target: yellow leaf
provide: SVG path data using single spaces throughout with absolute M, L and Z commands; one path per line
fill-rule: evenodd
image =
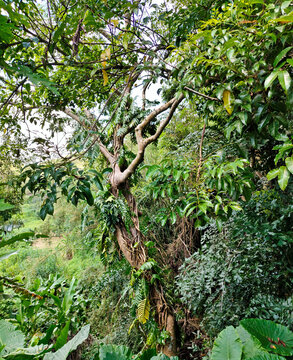
M 232 100 L 233 94 L 228 90 L 224 90 L 223 94 L 223 98 L 224 106 L 227 111 L 229 115 L 231 115 L 233 111 Z
M 119 24 L 119 20 L 115 19 L 111 19 L 111 24 L 112 22 L 114 26 L 117 27 Z
M 110 48 L 106 48 L 108 49 L 105 49 L 105 54 L 107 59 L 110 59 L 111 57 L 111 52 Z
M 104 86 L 107 85 L 108 81 L 108 77 L 107 73 L 103 68 L 102 71 L 104 82 Z
M 109 59 L 110 59 L 111 55 L 111 51 L 110 48 L 106 48 L 108 49 L 104 49 L 106 50 L 102 52 L 100 57 L 102 62 L 102 66 L 105 68 L 107 64 L 106 60 Z
M 150 308 L 150 304 L 148 299 L 146 297 L 145 299 L 141 301 L 138 305 L 137 312 L 137 317 L 139 321 L 143 324 L 147 323 L 146 322 L 149 318 Z

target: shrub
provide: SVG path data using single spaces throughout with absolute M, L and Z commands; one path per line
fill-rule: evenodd
M 293 270 L 292 257 L 291 227 L 293 202 L 292 198 L 274 191 L 257 192 L 249 202 L 243 204 L 243 211 L 234 215 L 220 234 L 214 224 L 205 230 L 202 249 L 187 259 L 182 267 L 177 282 L 182 301 L 187 304 L 196 314 L 202 318 L 204 326 L 210 335 L 214 336 L 227 325 L 236 324 L 244 317 L 259 317 L 277 321 L 292 328 L 293 324 L 292 296 L 293 282 L 291 274 Z

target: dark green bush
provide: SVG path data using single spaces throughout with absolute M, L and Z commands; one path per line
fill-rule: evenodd
M 214 224 L 205 230 L 202 249 L 187 259 L 182 267 L 177 282 L 182 302 L 186 304 L 201 318 L 206 329 L 210 335 L 214 336 L 227 325 L 237 325 L 240 320 L 245 317 L 259 317 L 279 322 L 293 328 L 293 262 L 293 249 L 291 228 L 293 212 L 293 200 L 291 196 L 273 191 L 256 192 L 250 201 L 243 204 L 243 211 L 236 213 L 219 234 Z

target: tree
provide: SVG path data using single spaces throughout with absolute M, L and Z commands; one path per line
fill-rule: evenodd
M 199 143 L 199 154 L 192 181 L 192 189 L 187 200 L 182 201 L 181 215 L 196 218 L 196 226 L 203 224 L 212 215 L 224 220 L 238 205 L 234 202 L 251 185 L 244 174 L 245 161 L 213 165 L 213 158 L 206 166 L 202 155 L 206 126 L 216 126 L 218 130 L 242 145 L 246 154 L 250 152 L 251 161 L 255 161 L 255 151 L 261 150 L 268 140 L 289 141 L 290 121 L 282 121 L 282 131 L 278 132 L 279 123 L 275 120 L 288 115 L 292 101 L 290 73 L 293 64 L 288 58 L 291 51 L 290 24 L 292 20 L 288 1 L 275 8 L 273 0 L 267 4 L 260 2 L 245 3 L 240 0 L 234 3 L 211 2 L 208 8 L 204 1 L 188 4 L 181 3 L 158 5 L 148 2 L 108 1 L 48 1 L 40 6 L 33 1 L 1 1 L 3 33 L 1 39 L 0 65 L 3 69 L 1 97 L 2 127 L 13 140 L 22 132 L 20 123 L 46 125 L 52 133 L 62 130 L 68 124 L 75 129 L 75 133 L 65 152 L 56 146 L 60 159 L 52 160 L 50 152 L 45 153 L 41 162 L 33 164 L 24 171 L 22 177 L 30 191 L 39 191 L 46 195 L 41 211 L 41 218 L 53 213 L 59 187 L 74 205 L 82 198 L 93 206 L 94 199 L 90 189 L 93 182 L 110 199 L 125 199 L 117 205 L 117 215 L 112 222 L 119 248 L 133 268 L 139 269 L 148 262 L 147 237 L 140 230 L 140 212 L 131 190 L 135 175 L 144 158 L 146 147 L 157 141 L 174 116 L 175 112 L 188 105 L 188 101 L 195 101 L 200 121 L 204 121 Z M 154 286 L 150 293 L 150 302 L 155 307 L 158 324 L 171 333 L 171 340 L 163 349 L 169 356 L 176 353 L 175 319 L 173 310 L 165 301 L 159 287 Z M 77 169 L 73 161 L 82 158 L 94 159 L 99 153 L 107 160 L 109 188 L 105 188 L 101 183 L 102 175 L 95 170 L 89 173 Z M 160 101 L 149 101 L 148 96 L 153 90 L 152 83 L 160 87 Z M 287 167 L 277 173 L 283 184 L 288 177 Z M 34 142 L 46 147 L 49 139 L 37 138 Z M 131 140 L 137 146 L 134 153 L 128 147 Z M 217 194 L 228 193 L 225 203 Z M 126 215 L 118 211 L 127 203 Z M 240 186 L 234 186 L 234 176 L 238 177 Z M 273 46 L 275 52 L 272 60 L 270 53 Z M 214 166 L 213 175 L 207 178 Z M 221 180 L 223 172 L 227 179 Z M 182 14 L 187 20 L 182 22 Z

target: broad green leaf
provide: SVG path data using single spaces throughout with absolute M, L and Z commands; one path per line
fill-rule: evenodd
M 278 179 L 278 183 L 281 189 L 283 190 L 287 187 L 288 181 L 290 177 L 290 173 L 289 172 L 285 166 L 281 166 L 279 169 Z
M 274 67 L 276 67 L 280 61 L 293 47 L 291 46 L 292 47 L 288 47 L 284 49 L 277 55 L 273 64 Z
M 275 169 L 274 169 L 268 172 L 270 173 L 267 174 L 267 178 L 269 181 L 275 178 L 279 175 L 279 168 Z
M 247 125 L 248 115 L 246 112 L 242 112 L 238 114 L 239 117 L 241 121 L 244 125 Z
M 282 87 L 286 93 L 289 89 L 291 84 L 291 78 L 289 74 L 286 70 L 278 72 L 278 76 L 279 82 Z
M 224 106 L 227 111 L 229 115 L 231 115 L 233 111 L 232 100 L 232 95 L 231 91 L 227 90 L 224 90 L 223 93 L 223 98 Z
M 293 157 L 287 157 L 285 160 L 285 161 L 287 168 L 290 172 L 291 173 L 293 174 Z
M 271 354 L 264 352 L 262 353 L 257 355 L 249 358 L 249 360 L 285 360 L 285 358 L 281 356 L 275 354 Z
M 287 327 L 277 324 L 272 321 L 260 319 L 246 319 L 241 321 L 240 322 L 241 326 L 245 328 L 248 332 L 259 340 L 263 348 L 268 351 L 274 353 L 281 355 L 288 356 L 293 355 L 293 333 Z
M 274 81 L 278 76 L 279 72 L 279 70 L 274 70 L 266 79 L 264 83 L 264 85 L 265 89 L 266 89 L 271 86 Z
M 90 325 L 86 325 L 68 342 L 61 348 L 57 351 L 54 353 L 50 352 L 45 355 L 43 360 L 66 360 L 69 354 L 73 351 L 82 343 L 88 338 L 90 327 Z
M 42 345 L 40 346 L 39 345 L 35 346 L 26 348 L 19 348 L 11 352 L 8 355 L 4 356 L 5 360 L 29 360 L 40 359 L 40 355 L 44 353 L 47 349 L 47 346 Z
M 7 355 L 13 351 L 24 347 L 25 339 L 25 337 L 23 333 L 15 328 L 15 326 L 10 323 L 9 322 L 4 320 L 0 320 L 0 346 L 4 345 L 5 346 L 0 353 L 1 357 Z
M 259 340 L 253 336 L 241 326 L 237 326 L 236 330 L 240 338 L 243 345 L 243 350 L 242 348 L 244 359 L 249 359 L 253 356 L 257 355 L 262 352 L 263 352 L 264 349 L 263 349 Z
M 156 356 L 156 349 L 152 348 L 146 350 L 140 355 L 139 356 L 137 360 L 149 360 L 153 357 Z
M 211 360 L 241 360 L 242 354 L 242 344 L 240 339 L 234 327 L 233 326 L 229 326 L 220 333 L 214 343 L 212 351 Z
M 121 345 L 120 346 L 116 345 L 101 345 L 99 349 L 99 360 L 130 360 L 134 357 L 131 351 L 127 346 Z

